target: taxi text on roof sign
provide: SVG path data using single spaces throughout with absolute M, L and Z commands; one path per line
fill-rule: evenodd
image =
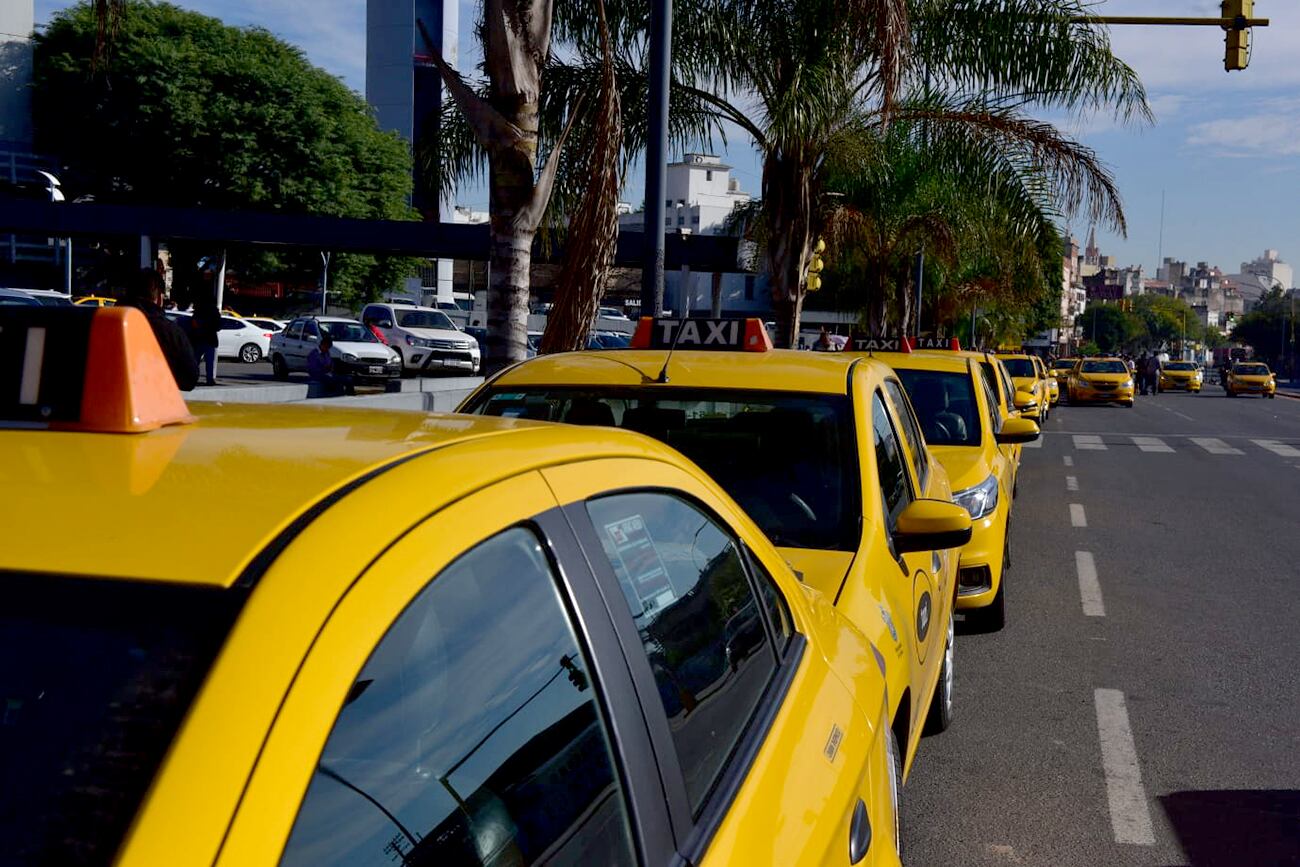
M 844 351 L 897 352 L 910 352 L 916 350 L 960 350 L 960 344 L 957 338 L 891 336 L 874 336 L 854 334 L 844 344 Z
M 51 429 L 119 433 L 145 432 L 167 425 L 193 421 L 147 319 L 140 311 L 126 307 L 33 308 L 9 307 L 0 312 L 0 424 L 47 427 Z
M 641 317 L 630 348 L 643 349 L 678 349 L 765 352 L 773 347 L 762 321 L 756 318 L 742 319 L 657 319 L 650 317 Z

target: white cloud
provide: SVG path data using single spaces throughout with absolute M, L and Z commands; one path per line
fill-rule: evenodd
M 1262 111 L 1257 113 L 1236 117 L 1216 119 L 1192 126 L 1187 141 L 1188 146 L 1208 149 L 1214 156 L 1241 157 L 1300 157 L 1300 116 L 1276 111 Z

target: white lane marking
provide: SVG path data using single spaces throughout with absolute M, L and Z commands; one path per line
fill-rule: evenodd
M 1082 504 L 1073 503 L 1069 505 L 1071 525 L 1074 527 L 1086 528 L 1087 524 L 1085 511 Z
M 1141 779 L 1141 775 L 1123 693 L 1118 690 L 1097 688 L 1094 693 L 1103 769 L 1107 786 L 1107 794 L 1113 834 L 1117 843 L 1148 846 L 1154 845 L 1155 841 L 1146 793 Z
M 37 404 L 39 397 L 46 332 L 45 327 L 32 327 L 27 330 L 19 394 L 19 404 L 28 406 Z
M 1078 491 L 1079 489 L 1077 476 L 1065 476 L 1067 491 Z
M 1195 437 L 1189 437 L 1193 442 L 1204 449 L 1211 454 L 1224 455 L 1241 455 L 1245 453 L 1242 451 L 1226 444 L 1222 439 L 1215 438 Z
M 1284 457 L 1291 458 L 1300 457 L 1300 450 L 1290 445 L 1271 440 L 1253 439 L 1251 442 L 1274 453 Z
M 1041 435 L 1038 439 L 1024 443 L 1023 447 L 1027 449 L 1036 448 L 1042 448 L 1043 444 L 1043 439 Z
M 1083 611 L 1085 616 L 1096 617 L 1105 617 L 1105 611 L 1094 558 L 1091 552 L 1083 551 L 1075 551 L 1076 566 Z
M 1158 437 L 1134 436 L 1131 438 L 1141 451 L 1145 452 L 1164 453 L 1172 453 L 1175 451 Z
M 1107 450 L 1108 447 L 1103 443 L 1100 436 L 1096 435 L 1077 434 L 1073 436 L 1074 448 L 1081 450 Z
M 1184 419 L 1191 421 L 1195 421 L 1196 420 L 1192 417 L 1176 410 L 1173 410 L 1174 414 L 1179 416 Z
M 1074 467 L 1074 462 L 1073 457 L 1069 455 L 1065 455 L 1063 458 L 1063 465 L 1066 467 Z

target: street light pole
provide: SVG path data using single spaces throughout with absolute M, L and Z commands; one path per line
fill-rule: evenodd
M 658 316 L 662 313 L 664 294 L 664 263 L 666 172 L 672 27 L 672 0 L 651 0 L 649 51 L 648 121 L 646 151 L 645 205 L 643 235 L 644 250 L 642 267 L 641 316 Z
M 64 241 L 65 246 L 64 265 L 64 288 L 67 295 L 72 296 L 72 239 L 69 235 Z M 38 174 L 45 178 L 51 202 L 65 202 L 65 196 L 61 189 L 61 182 L 56 176 L 49 172 L 38 170 Z

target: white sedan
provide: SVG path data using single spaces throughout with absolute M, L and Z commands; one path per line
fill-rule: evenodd
M 245 363 L 254 363 L 266 358 L 269 354 L 272 331 L 266 328 L 258 326 L 249 320 L 228 316 L 221 316 L 221 329 L 218 333 L 218 358 L 236 358 Z M 180 326 L 188 335 L 192 313 L 187 312 L 168 311 L 166 315 Z

